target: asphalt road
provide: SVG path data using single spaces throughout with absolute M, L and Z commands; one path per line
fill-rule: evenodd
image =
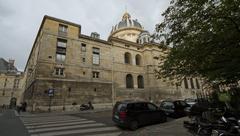
M 165 123 L 155 124 L 141 127 L 135 131 L 132 131 L 128 129 L 124 129 L 117 127 L 111 119 L 112 111 L 107 111 L 89 112 L 53 113 L 39 113 L 41 114 L 22 113 L 20 117 L 15 116 L 13 111 L 8 111 L 3 114 L 0 114 L 0 136 L 16 136 L 14 135 L 22 136 L 26 136 L 30 134 L 37 135 L 49 135 L 56 134 L 70 136 L 88 135 L 95 136 L 127 136 L 148 136 L 146 135 L 156 136 L 160 135 L 167 136 L 189 136 L 189 133 L 183 127 L 183 120 L 188 119 L 186 118 L 174 119 L 168 118 L 168 121 Z M 25 128 L 23 124 L 25 124 Z M 13 130 L 15 131 L 8 131 Z
M 115 125 L 111 118 L 112 118 L 112 112 L 110 111 L 101 111 L 101 112 L 85 113 L 69 114 L 72 116 L 80 117 L 89 119 L 92 120 L 96 120 L 94 121 L 104 123 L 110 126 L 114 126 Z
M 100 122 L 108 125 L 109 126 L 116 126 L 114 122 L 112 120 L 112 111 L 101 111 L 103 112 L 83 113 L 71 114 L 71 116 L 86 118 L 91 120 L 95 120 L 96 122 Z M 131 133 L 134 132 L 128 129 L 121 128 L 119 128 L 123 131 Z M 149 126 L 144 126 L 138 129 L 137 131 L 140 131 L 146 127 L 150 127 L 153 125 L 147 125 Z M 168 117 L 167 122 L 171 122 L 175 120 L 176 119 L 170 118 L 169 119 Z M 160 123 L 163 125 L 164 125 L 164 123 Z M 155 125 L 157 124 L 152 124 Z

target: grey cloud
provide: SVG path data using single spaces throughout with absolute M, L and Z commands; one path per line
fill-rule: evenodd
M 0 0 L 0 31 L 1 29 L 0 38 L 1 43 L 0 46 L 0 56 L 6 59 L 11 58 L 15 59 L 18 68 L 23 70 L 25 66 L 26 62 L 39 27 L 41 22 L 44 15 L 49 15 L 76 23 L 81 24 L 82 28 L 82 33 L 88 35 L 94 31 L 100 33 L 102 39 L 107 39 L 113 25 L 114 25 L 120 21 L 122 16 L 125 11 L 125 5 L 128 11 L 134 19 L 138 19 L 141 24 L 148 30 L 152 32 L 155 26 L 155 24 L 162 20 L 161 13 L 166 9 L 169 4 L 169 0 L 70 0 L 72 1 L 64 0 L 4 0 Z

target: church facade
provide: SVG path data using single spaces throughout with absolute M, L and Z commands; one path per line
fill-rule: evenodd
M 167 79 L 158 79 L 154 71 L 158 66 L 162 64 L 170 49 L 163 45 L 152 42 L 149 32 L 143 29 L 142 25 L 136 20 L 132 19 L 129 13 L 125 13 L 120 22 L 113 27 L 109 36 L 108 40 L 101 40 L 99 34 L 95 32 L 88 36 L 81 33 L 81 25 L 49 16 L 44 16 L 25 68 L 26 80 L 26 85 L 24 95 L 24 99 L 32 109 L 33 111 L 42 110 L 46 110 L 51 106 L 52 110 L 68 110 L 74 105 L 79 105 L 91 101 L 95 107 L 102 107 L 110 106 L 117 101 L 122 100 L 141 100 L 152 101 L 156 103 L 164 99 L 170 98 L 177 99 L 191 97 L 202 88 L 200 79 L 187 78 L 179 86 L 171 82 Z M 54 93 L 50 95 L 49 90 L 53 91 Z

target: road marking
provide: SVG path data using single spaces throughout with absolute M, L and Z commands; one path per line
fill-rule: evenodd
M 51 121 L 47 122 L 49 121 L 42 122 L 28 123 L 27 123 L 24 125 L 31 126 L 41 125 L 50 124 L 62 123 L 67 122 L 73 122 L 84 121 L 87 119 L 76 119 L 72 120 L 67 120 L 55 121 Z
M 80 122 L 74 122 L 60 123 L 60 125 L 58 121 L 58 124 L 48 124 L 44 125 L 30 126 L 26 126 L 27 129 L 33 129 L 34 128 L 35 129 L 47 127 L 56 127 L 69 125 L 84 124 L 90 123 L 94 123 L 96 121 L 84 121 Z
M 85 135 L 83 136 L 118 136 L 122 133 L 120 132 L 116 132 L 112 133 L 109 133 L 99 134 Z
M 92 132 L 97 132 L 108 131 L 112 131 L 119 130 L 118 128 L 114 127 L 103 127 L 101 128 L 93 128 L 87 129 L 75 130 L 59 131 L 53 132 L 41 133 L 34 135 L 30 135 L 33 136 L 56 136 L 60 135 L 75 134 L 80 134 Z
M 117 136 L 121 134 L 121 130 L 119 128 L 111 126 L 107 126 L 106 124 L 97 122 L 93 120 L 84 119 L 84 118 L 75 117 L 67 115 L 62 115 L 60 116 L 51 116 L 41 117 L 35 116 L 30 118 L 20 117 L 20 118 L 24 124 L 28 131 L 31 136 L 44 136 L 63 135 L 67 135 L 96 136 Z
M 89 127 L 93 127 L 106 126 L 104 124 L 100 123 L 97 123 L 93 124 L 85 124 L 77 125 L 67 126 L 59 127 L 47 128 L 33 129 L 28 131 L 31 133 L 38 133 L 36 132 L 40 133 L 39 132 L 49 131 L 64 130 L 69 129 L 82 128 Z
M 25 119 L 24 117 L 23 121 L 26 123 L 31 123 L 38 122 L 44 120 L 51 121 L 64 120 L 72 120 L 77 118 L 71 118 L 69 117 L 65 118 L 61 118 L 57 117 L 59 118 L 51 118 L 37 119 Z

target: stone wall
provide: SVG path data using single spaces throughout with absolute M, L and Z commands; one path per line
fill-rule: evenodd
M 54 95 L 51 99 L 51 105 L 55 106 L 59 106 L 63 108 L 65 106 L 70 106 L 74 103 L 78 104 L 76 105 L 84 104 L 88 103 L 90 100 L 93 104 L 104 103 L 111 103 L 112 101 L 112 96 L 111 87 L 112 87 L 110 83 L 87 82 L 66 81 L 62 80 L 63 81 L 57 80 L 38 80 L 34 82 L 34 83 L 28 92 L 30 93 L 29 95 L 25 95 L 25 98 L 29 104 L 29 106 L 40 106 L 45 106 L 45 107 L 49 106 L 50 101 L 50 97 L 48 95 L 48 90 L 50 89 L 54 89 Z

